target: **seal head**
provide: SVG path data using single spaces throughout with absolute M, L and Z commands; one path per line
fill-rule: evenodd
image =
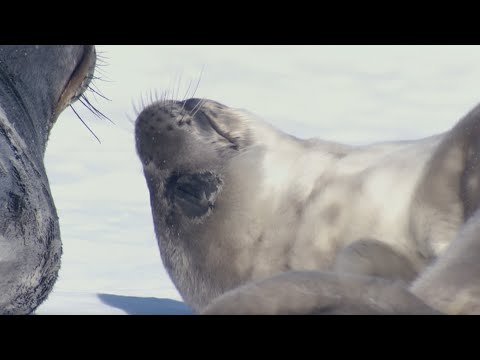
M 49 133 L 59 114 L 85 90 L 92 77 L 96 58 L 94 46 L 0 46 L 0 314 L 27 314 L 32 312 L 44 301 L 54 285 L 60 265 L 61 245 L 58 217 L 52 197 L 43 161 Z

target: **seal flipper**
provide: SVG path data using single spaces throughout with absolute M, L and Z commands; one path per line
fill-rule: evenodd
M 393 249 L 389 245 L 373 239 L 361 239 L 350 244 L 340 251 L 336 259 L 334 267 L 334 271 L 342 273 L 347 273 L 359 275 L 377 276 L 385 279 L 398 280 L 402 280 L 406 282 L 411 282 L 418 275 L 413 266 L 407 258 Z
M 264 280 L 250 283 L 225 293 L 209 304 L 201 313 L 205 315 L 315 315 L 368 314 L 372 315 L 403 314 L 431 315 L 440 314 L 407 290 L 401 283 L 373 277 L 312 271 L 300 271 L 296 272 L 286 272 Z

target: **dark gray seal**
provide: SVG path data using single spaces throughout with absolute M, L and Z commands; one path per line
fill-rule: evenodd
M 49 133 L 59 115 L 69 104 L 78 99 L 90 82 L 94 70 L 96 56 L 94 46 L 0 46 L 0 216 L 0 314 L 27 314 L 33 312 L 46 298 L 56 281 L 62 251 L 58 219 L 43 161 Z
M 263 280 L 254 281 L 229 291 L 214 300 L 201 312 L 205 315 L 348 315 L 352 314 L 361 315 L 438 315 L 441 314 L 427 305 L 406 289 L 405 282 L 395 282 L 372 276 L 363 276 L 346 273 L 310 271 L 292 271 L 282 273 Z
M 367 311 L 373 308 L 358 296 L 358 307 L 351 306 L 354 292 L 345 292 L 342 284 L 364 284 L 365 291 L 379 294 L 403 282 L 405 302 L 386 304 L 383 308 L 415 313 L 449 312 L 448 307 L 432 300 L 439 288 L 422 285 L 421 276 L 429 266 L 441 261 L 444 250 L 464 236 L 463 227 L 478 207 L 480 199 L 480 150 L 478 143 L 480 128 L 480 108 L 474 109 L 450 131 L 420 140 L 384 143 L 355 147 L 314 139 L 302 140 L 283 133 L 246 112 L 234 109 L 210 100 L 189 99 L 185 101 L 159 101 L 145 108 L 136 120 L 136 142 L 149 190 L 155 229 L 163 262 L 184 300 L 196 311 L 201 311 L 216 298 L 230 291 L 234 298 L 242 298 L 244 289 L 251 296 L 250 282 L 273 288 L 289 287 L 293 278 L 289 272 L 315 270 L 320 288 L 312 288 L 319 304 L 325 303 L 323 297 L 327 288 L 339 290 L 336 299 L 349 299 L 346 309 Z M 340 277 L 353 275 L 385 279 L 371 283 L 362 279 L 343 281 Z M 443 303 L 455 302 L 452 291 Z M 272 290 L 256 293 L 275 296 Z M 336 278 L 317 274 L 333 272 Z M 474 269 L 461 268 L 462 275 Z M 427 309 L 425 303 L 436 309 Z

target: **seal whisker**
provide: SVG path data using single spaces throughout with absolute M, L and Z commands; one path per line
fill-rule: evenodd
M 95 66 L 96 66 L 96 70 L 97 68 L 98 67 L 107 67 L 110 65 L 106 62 L 101 60 L 99 62 L 98 60 Z
M 151 88 L 148 92 L 148 96 L 151 104 L 154 103 L 154 99 L 152 90 Z
M 192 84 L 192 80 L 190 80 L 188 85 L 187 90 L 185 93 L 184 97 L 182 99 L 183 104 L 181 108 L 180 113 L 182 113 L 182 117 L 180 121 L 181 122 L 182 122 L 186 114 L 186 112 L 184 112 L 184 110 L 186 102 L 185 100 L 186 100 L 188 93 Z
M 98 100 L 95 93 L 93 91 L 91 92 L 96 102 L 97 101 L 98 103 Z M 92 90 L 88 87 L 87 88 L 88 90 Z
M 190 115 L 192 118 L 203 105 L 207 100 L 205 97 L 204 99 L 200 99 L 196 105 L 192 108 L 190 112 Z
M 92 134 L 97 140 L 101 145 L 101 142 L 99 138 L 96 135 L 88 126 L 83 120 L 78 113 L 77 113 L 72 104 L 69 104 L 70 108 L 72 109 L 75 114 L 83 124 Z
M 112 80 L 107 76 L 106 72 L 101 68 L 96 66 L 103 66 L 105 65 L 97 64 L 96 63 L 95 71 L 99 73 L 102 76 L 110 81 Z
M 177 80 L 178 75 L 176 75 L 173 81 L 172 87 L 171 90 L 171 96 L 170 103 L 171 109 L 169 110 L 173 111 L 174 107 L 175 97 L 175 87 Z
M 190 89 L 192 84 L 192 80 L 190 80 L 186 91 L 184 97 L 183 96 L 182 101 L 185 101 L 188 95 L 188 93 Z M 182 112 L 184 108 L 184 107 L 183 105 L 182 108 Z
M 160 95 L 159 104 L 163 105 L 164 104 L 165 96 L 165 91 L 164 89 Z
M 88 76 L 85 78 L 89 79 L 93 81 L 93 80 L 97 80 L 110 83 L 113 83 L 114 81 L 107 79 L 103 78 L 105 77 L 92 76 Z
M 91 103 L 86 96 L 82 95 L 81 97 L 82 98 L 78 100 L 98 117 L 105 119 L 114 124 L 114 122 L 108 117 L 100 111 L 99 110 L 95 108 L 95 106 L 91 104 Z
M 104 58 L 108 58 L 109 57 L 103 54 L 107 54 L 108 52 L 97 49 L 96 52 L 97 57 L 99 56 Z
M 92 112 L 95 116 L 100 117 L 95 111 L 96 110 L 92 109 L 90 105 L 83 101 L 83 99 L 78 99 L 79 102 L 83 105 L 91 112 Z
M 207 99 L 203 99 L 196 105 L 199 105 L 195 112 L 190 116 L 195 117 L 196 113 L 202 108 L 205 103 L 206 103 Z
M 178 85 L 176 89 L 175 98 L 176 99 L 178 100 L 178 95 L 181 85 L 182 75 L 182 71 L 179 76 L 178 82 L 177 86 Z
M 95 82 L 95 80 L 92 80 L 89 84 L 89 86 L 93 86 L 91 87 L 95 88 L 96 91 L 99 92 L 101 91 Z
M 164 106 L 167 107 L 169 103 L 169 98 L 168 100 L 169 96 L 168 93 L 168 89 L 165 89 L 165 95 L 163 103 Z
M 143 91 L 140 95 L 140 99 L 141 107 L 144 108 L 146 107 L 145 104 Z
M 165 105 L 169 104 L 170 106 L 170 111 L 173 110 L 173 92 L 172 90 L 171 98 L 170 100 L 170 96 L 168 92 L 169 90 L 167 89 L 171 89 L 172 87 L 172 82 L 174 85 L 175 81 L 175 78 L 170 78 L 168 88 L 167 86 L 166 92 L 167 90 L 167 95 L 166 97 L 167 99 Z M 176 75 L 175 76 L 176 78 Z
M 203 75 L 203 70 L 204 72 L 205 65 L 203 65 L 201 70 L 199 76 L 198 80 L 192 95 L 190 96 L 193 98 L 194 98 L 200 83 L 201 79 Z
M 97 53 L 97 61 L 101 61 L 105 62 L 106 60 L 110 60 L 110 58 L 109 57 L 104 55 L 99 55 L 101 54 Z
M 139 112 L 134 100 L 132 98 L 131 103 L 132 106 L 136 117 L 139 117 L 137 116 L 141 113 Z
M 88 106 L 90 108 L 101 118 L 107 119 L 107 120 L 111 121 L 111 120 L 94 106 L 85 95 L 82 95 L 81 98 L 85 103 L 84 105 Z
M 108 101 L 112 101 L 112 100 L 108 98 L 94 89 L 89 85 L 88 88 L 93 94 L 95 94 Z
M 198 80 L 192 95 L 191 97 L 194 98 L 200 83 L 203 73 L 205 66 L 206 65 L 203 65 L 201 70 L 199 76 Z M 192 115 L 196 109 L 198 105 L 200 105 L 202 101 L 200 101 L 189 113 L 190 116 L 194 116 Z

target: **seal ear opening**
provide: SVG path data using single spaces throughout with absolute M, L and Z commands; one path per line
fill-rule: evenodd
M 209 210 L 214 208 L 215 201 L 221 188 L 222 184 L 220 177 L 212 172 L 203 172 L 205 173 L 183 174 L 184 175 L 175 174 L 169 177 L 166 181 L 166 198 L 185 215 L 190 218 L 198 218 L 207 214 Z

